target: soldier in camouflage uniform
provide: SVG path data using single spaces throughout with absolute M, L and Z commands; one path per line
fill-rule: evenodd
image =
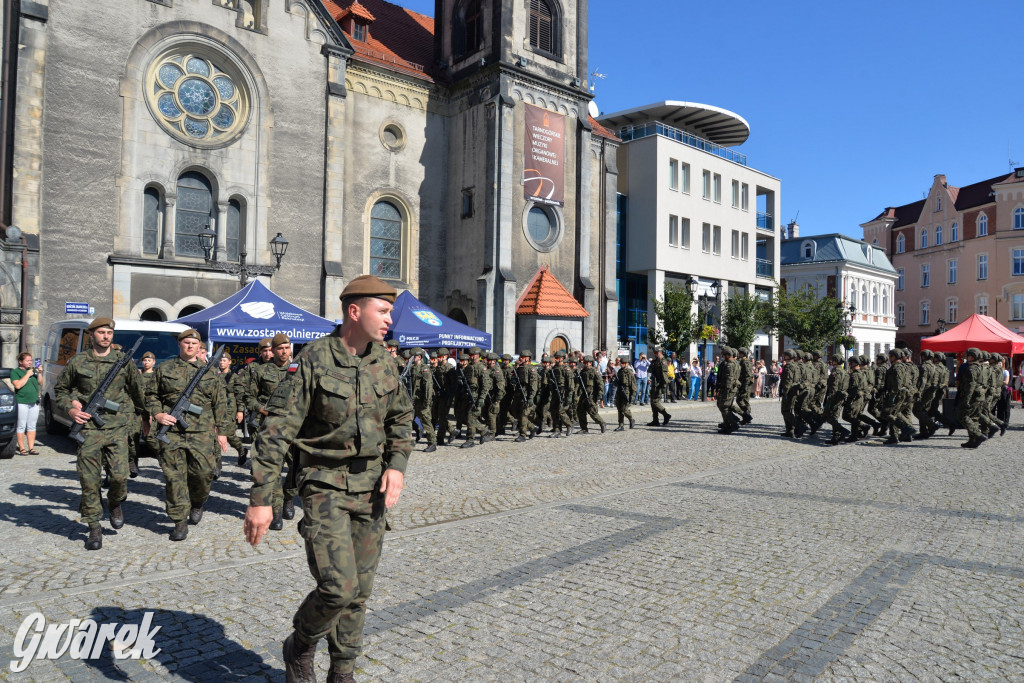
M 265 364 L 270 362 L 273 357 L 272 339 L 268 337 L 260 340 L 258 344 L 258 355 L 257 359 L 247 364 L 238 374 L 236 389 L 236 399 L 238 407 L 244 411 L 243 419 L 246 423 L 245 429 L 249 434 L 243 441 L 243 448 L 238 455 L 237 464 L 240 468 L 245 465 L 258 422 L 259 414 L 249 414 L 246 405 L 246 399 L 260 367 Z
M 634 428 L 634 421 L 630 407 L 637 391 L 637 384 L 634 370 L 629 362 L 623 359 L 618 359 L 619 368 L 616 373 L 615 380 L 616 386 L 615 399 L 618 416 L 618 426 L 615 431 L 624 431 L 624 420 L 628 418 L 630 429 Z
M 101 488 L 101 479 L 105 466 L 109 472 L 108 504 L 111 526 L 119 530 L 125 522 L 121 505 L 127 496 L 127 481 L 129 474 L 127 439 L 128 422 L 135 419 L 134 409 L 128 410 L 127 405 L 145 405 L 145 396 L 136 367 L 130 362 L 117 374 L 105 394 L 106 399 L 121 406 L 115 413 L 103 410 L 99 417 L 105 424 L 100 428 L 92 420 L 92 415 L 82 411 L 95 391 L 124 354 L 111 348 L 115 323 L 112 319 L 100 317 L 93 320 L 87 328 L 92 347 L 75 355 L 68 361 L 57 380 L 54 389 L 57 410 L 66 413 L 74 423 L 83 425 L 81 432 L 84 442 L 78 446 L 77 471 L 82 491 L 79 509 L 83 521 L 90 529 L 85 545 L 86 550 L 99 550 L 103 544 L 100 522 L 103 512 Z
M 846 437 L 847 442 L 856 442 L 866 434 L 866 429 L 862 424 L 865 419 L 864 410 L 871 391 L 871 378 L 869 374 L 869 364 L 864 356 L 851 356 L 847 362 L 849 367 L 846 398 L 842 410 L 842 418 L 850 423 L 850 429 Z
M 499 428 L 498 419 L 506 393 L 505 374 L 503 368 L 498 364 L 499 357 L 496 353 L 491 352 L 486 355 L 485 367 L 490 383 L 490 390 L 486 397 L 483 413 L 487 428 L 487 433 L 481 436 L 480 444 L 495 440 Z
M 391 322 L 390 314 L 396 291 L 374 276 L 356 277 L 341 294 L 344 321 L 333 334 L 306 345 L 293 379 L 276 392 L 267 406 L 268 416 L 257 438 L 253 467 L 253 483 L 244 528 L 247 540 L 255 546 L 267 532 L 271 519 L 275 486 L 293 447 L 299 454 L 299 479 L 304 513 L 298 528 L 305 542 L 307 561 L 317 587 L 307 595 L 293 618 L 294 632 L 284 641 L 283 654 L 287 681 L 314 681 L 313 659 L 318 641 L 326 635 L 330 660 L 328 681 L 353 681 L 352 673 L 361 649 L 366 607 L 380 557 L 386 525 L 385 510 L 398 502 L 411 449 L 412 408 L 407 392 L 399 386 L 396 367 L 379 343 Z
M 945 354 L 941 352 L 932 352 L 932 363 L 935 367 L 933 371 L 934 375 L 934 388 L 931 405 L 927 407 L 928 416 L 936 425 L 932 432 L 937 431 L 938 425 L 955 430 L 955 423 L 948 419 L 943 413 L 943 399 L 946 398 L 949 379 L 949 372 L 946 365 Z
M 443 445 L 448 443 L 451 426 L 449 420 L 453 397 L 451 390 L 453 381 L 449 374 L 453 370 L 449 362 L 449 349 L 442 347 L 437 350 L 437 363 L 433 370 L 434 382 L 434 390 L 432 412 L 433 423 L 437 425 L 436 439 Z
M 554 363 L 549 375 L 551 383 L 548 400 L 552 425 L 552 437 L 562 436 L 562 430 L 564 427 L 566 437 L 572 434 L 572 418 L 570 412 L 572 399 L 575 392 L 575 382 L 570 373 L 568 366 L 565 362 L 566 352 L 560 349 L 554 353 Z
M 731 347 L 724 345 L 721 349 L 722 360 L 719 365 L 716 394 L 716 403 L 722 417 L 722 421 L 719 425 L 719 433 L 730 434 L 738 429 L 740 425 L 739 419 L 733 413 L 733 406 L 740 384 L 740 369 L 739 364 L 735 359 L 736 351 Z
M 930 350 L 925 349 L 920 352 L 920 362 L 918 366 L 918 370 L 915 399 L 912 409 L 913 415 L 918 421 L 918 432 L 917 439 L 922 440 L 929 438 L 937 428 L 937 424 L 932 419 L 929 414 L 929 409 L 933 402 L 935 390 L 935 367 L 932 362 L 933 354 Z
M 189 415 L 188 429 L 176 424 L 175 418 L 168 414 L 191 380 L 204 366 L 196 360 L 202 341 L 197 330 L 189 329 L 178 335 L 179 356 L 160 364 L 156 369 L 156 377 L 146 396 L 147 408 L 157 424 L 170 426 L 167 435 L 170 443 L 162 444 L 160 460 L 165 478 L 166 512 L 175 525 L 169 540 L 180 541 L 188 537 L 188 524 L 197 525 L 201 521 L 204 505 L 209 496 L 216 466 L 215 441 L 222 451 L 227 449 L 226 434 L 233 416 L 229 416 L 224 385 L 211 371 L 205 374 L 190 397 L 190 402 L 203 411 L 198 415 Z
M 752 416 L 750 412 L 750 397 L 754 387 L 755 377 L 754 364 L 749 358 L 748 349 L 741 348 L 737 350 L 739 369 L 739 387 L 734 405 L 732 409 L 740 418 L 740 426 L 752 422 Z
M 578 352 L 571 352 L 564 361 L 563 365 L 572 385 L 572 390 L 571 394 L 567 400 L 567 409 L 570 425 L 574 424 L 577 418 L 579 404 L 582 399 L 582 387 L 580 381 L 578 370 L 579 361 L 577 357 Z
M 237 426 L 244 416 L 242 406 L 238 403 L 239 389 L 238 375 L 231 372 L 232 357 L 227 351 L 220 358 L 217 376 L 224 382 L 227 404 L 227 410 L 231 420 L 231 427 L 225 435 L 230 446 L 240 454 L 245 446 L 237 434 Z
M 155 440 L 155 430 L 151 426 L 151 419 L 145 402 L 140 406 L 136 406 L 137 410 L 141 407 L 143 414 L 141 418 L 141 429 L 140 442 L 136 447 L 145 446 L 145 450 L 155 457 L 159 453 L 158 444 Z M 155 376 L 155 356 L 152 352 L 146 351 L 141 358 L 140 384 L 144 397 Z
M 799 351 L 787 349 L 783 352 L 784 364 L 780 378 L 779 393 L 781 400 L 781 411 L 785 425 L 785 431 L 780 435 L 788 437 L 797 436 L 797 430 L 802 430 L 802 422 L 797 412 L 798 402 L 801 387 L 800 380 L 802 375 L 801 364 L 798 358 Z M 804 432 L 800 431 L 800 436 Z
M 977 413 L 984 393 L 980 377 L 981 367 L 978 361 L 982 356 L 983 352 L 972 346 L 966 352 L 966 362 L 961 366 L 956 378 L 957 384 L 957 421 L 968 431 L 968 441 L 961 444 L 963 448 L 976 448 L 988 438 L 982 432 Z
M 533 353 L 527 349 L 520 352 L 518 364 L 514 365 L 512 378 L 507 385 L 507 395 L 511 397 L 511 403 L 510 410 L 517 423 L 518 435 L 515 441 L 521 443 L 532 437 L 534 433 L 534 408 L 539 389 L 539 377 L 537 372 L 530 362 Z
M 534 411 L 535 435 L 539 435 L 543 430 L 546 420 L 550 421 L 549 409 L 554 391 L 552 387 L 552 357 L 544 352 L 541 357 L 541 367 L 538 373 L 539 386 L 536 398 Z
M 513 357 L 509 354 L 503 354 L 500 358 L 499 367 L 501 371 L 505 387 L 504 395 L 500 403 L 496 421 L 497 425 L 497 430 L 495 435 L 505 435 L 513 398 L 512 394 L 514 381 L 513 376 L 514 372 Z
M 428 453 L 436 451 L 437 437 L 433 425 L 430 413 L 434 394 L 434 376 L 428 363 L 422 361 L 427 352 L 418 347 L 411 350 L 411 359 L 412 365 L 410 370 L 412 403 L 414 412 L 414 419 L 419 419 L 422 431 L 427 440 L 427 446 L 423 452 Z
M 490 378 L 486 368 L 480 360 L 481 349 L 475 346 L 468 349 L 467 362 L 462 368 L 462 374 L 457 376 L 460 381 L 464 380 L 466 384 L 462 388 L 460 402 L 461 411 L 457 410 L 457 418 L 459 411 L 466 424 L 466 440 L 460 447 L 467 448 L 475 445 L 475 438 L 478 433 L 483 444 L 486 433 L 486 426 L 482 419 L 483 411 L 487 395 L 490 390 Z M 464 357 L 460 353 L 460 367 Z
M 876 421 L 873 432 L 875 436 L 881 435 L 886 428 L 886 415 L 883 406 L 884 388 L 888 359 L 886 354 L 878 353 L 876 357 L 871 376 L 872 384 L 872 392 L 870 402 L 868 406 L 868 412 Z
M 578 404 L 577 413 L 581 433 L 588 433 L 587 416 L 591 418 L 599 425 L 601 433 L 606 432 L 606 423 L 600 415 L 598 409 L 599 403 L 604 392 L 604 382 L 599 371 L 594 366 L 594 358 L 588 355 L 583 358 L 584 367 L 579 374 L 579 385 L 581 389 L 581 399 Z
M 847 398 L 850 393 L 851 379 L 844 366 L 843 355 L 836 353 L 830 359 L 831 372 L 828 376 L 824 401 L 823 418 L 832 428 L 832 439 L 826 443 L 833 445 L 838 445 L 842 439 L 852 434 L 840 422 L 844 408 L 847 404 Z M 859 365 L 856 358 L 850 358 L 851 368 Z
M 652 359 L 648 367 L 648 376 L 650 384 L 650 404 L 652 412 L 652 420 L 647 426 L 659 426 L 659 416 L 663 417 L 660 425 L 667 425 L 671 417 L 662 404 L 662 396 L 668 384 L 668 377 L 666 365 L 662 349 L 655 347 Z
M 809 400 L 809 409 L 816 419 L 821 421 L 823 414 L 823 409 L 827 386 L 829 372 L 826 362 L 822 360 L 822 355 L 820 351 L 816 350 L 811 352 L 812 359 L 809 365 L 812 369 L 812 374 L 813 379 L 810 390 Z

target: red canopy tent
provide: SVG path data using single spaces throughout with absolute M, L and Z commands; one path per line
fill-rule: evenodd
M 991 317 L 974 313 L 961 323 L 942 334 L 921 339 L 921 349 L 961 354 L 972 347 L 985 351 L 994 352 L 1009 356 L 1024 353 L 1024 337 L 1013 332 Z

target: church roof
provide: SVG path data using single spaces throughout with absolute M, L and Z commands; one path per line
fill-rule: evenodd
M 339 22 L 349 14 L 366 18 L 374 22 L 370 27 L 365 41 L 356 40 L 351 34 L 346 33 L 356 53 L 353 57 L 362 61 L 387 67 L 429 81 L 434 80 L 425 70 L 433 63 L 434 19 L 430 17 L 382 0 L 321 0 L 335 21 Z
M 547 266 L 542 266 L 537 272 L 525 289 L 518 301 L 516 307 L 516 315 L 538 315 L 558 317 L 582 318 L 590 315 L 550 271 Z
M 621 141 L 611 130 L 604 126 L 591 116 L 588 115 L 590 126 L 591 124 L 594 135 L 616 141 Z

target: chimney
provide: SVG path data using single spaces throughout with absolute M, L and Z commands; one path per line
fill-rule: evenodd
M 791 221 L 787 226 L 787 235 L 789 239 L 791 239 L 799 237 L 799 225 L 795 221 Z

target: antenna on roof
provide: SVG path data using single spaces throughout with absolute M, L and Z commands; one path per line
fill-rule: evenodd
M 1018 162 L 1012 159 L 1012 154 L 1010 146 L 1010 143 L 1008 143 L 1008 156 L 1009 170 L 1012 171 L 1018 166 Z
M 599 72 L 596 66 L 595 69 L 590 73 L 591 79 L 590 89 L 591 93 L 595 93 L 595 79 L 606 79 L 607 75 Z

